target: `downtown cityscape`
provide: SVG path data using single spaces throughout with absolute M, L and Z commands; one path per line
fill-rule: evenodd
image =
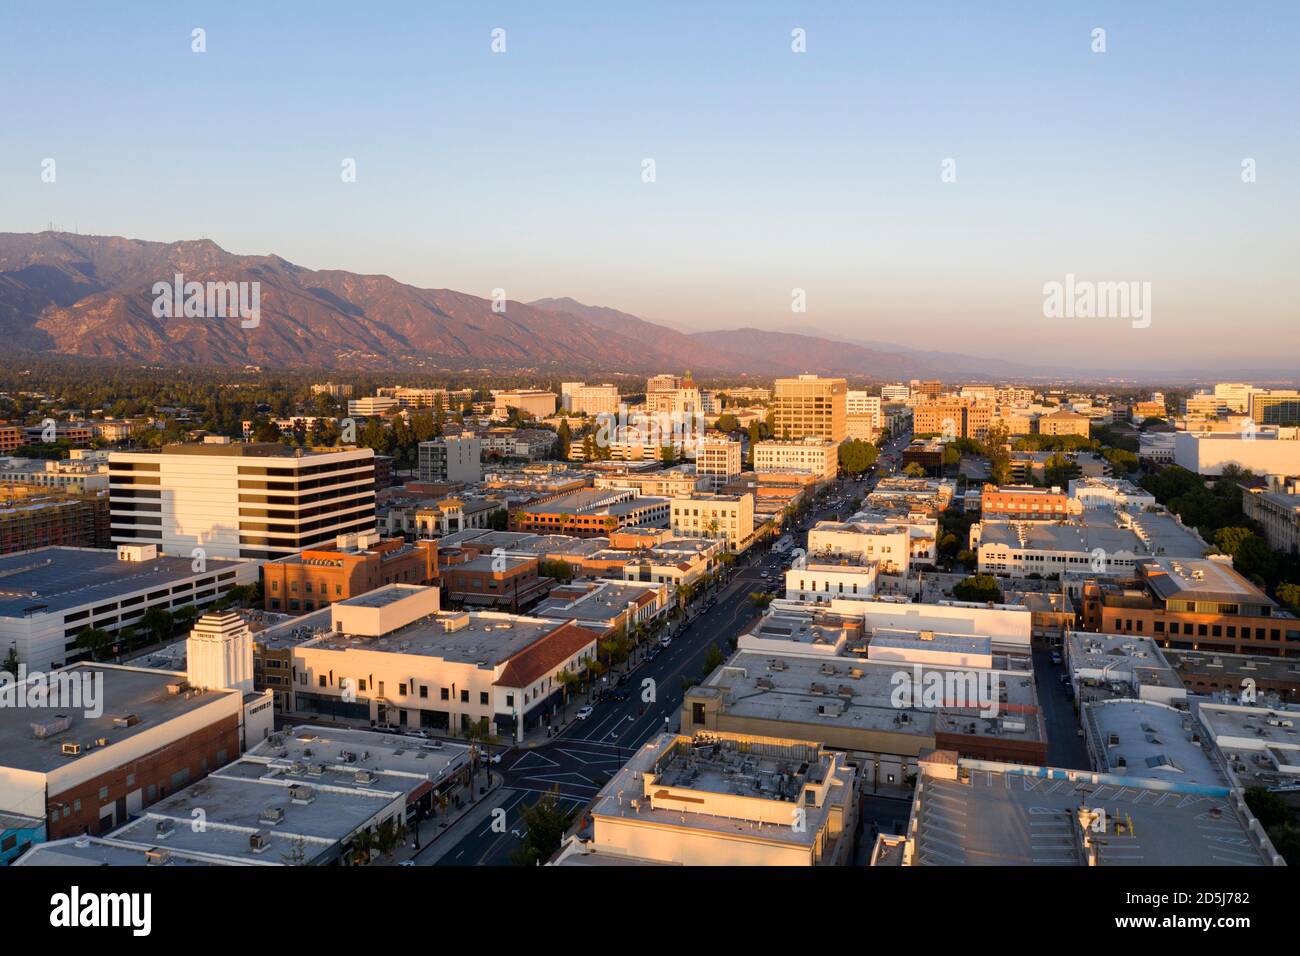
M 755 880 L 806 866 L 914 921 L 932 908 L 895 868 L 922 868 L 925 894 L 958 894 L 963 868 L 1001 866 L 1023 905 L 1088 897 L 1085 929 L 1236 931 L 1282 922 L 1286 866 L 1300 864 L 1300 322 L 1296 307 L 1298 11 L 1280 3 L 1231 12 L 1206 4 L 964 5 L 761 4 L 619 10 L 590 5 L 243 5 L 14 8 L 0 14 L 0 45 L 15 77 L 69 63 L 38 92 L 7 87 L 0 263 L 0 894 L 13 925 L 171 938 L 193 925 L 185 897 L 222 888 L 236 866 L 249 899 L 330 892 L 339 922 L 377 919 L 408 893 L 534 896 L 560 881 L 689 903 L 720 890 L 679 874 L 727 866 L 736 903 L 784 886 Z M 232 927 L 291 931 L 262 903 L 235 907 Z M 964 898 L 950 903 L 969 922 L 988 913 Z

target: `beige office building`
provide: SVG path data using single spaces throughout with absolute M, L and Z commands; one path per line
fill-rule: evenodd
M 673 534 L 683 537 L 702 537 L 723 539 L 731 552 L 744 547 L 754 532 L 754 495 L 746 493 L 739 495 L 700 495 L 676 498 L 671 500 L 670 525 Z
M 775 432 L 778 437 L 793 439 L 815 437 L 839 443 L 847 437 L 847 381 L 841 378 L 822 378 L 816 375 L 805 374 L 794 378 L 777 379 L 775 383 Z
M 741 443 L 727 438 L 717 437 L 708 437 L 699 445 L 696 461 L 696 471 L 698 475 L 708 477 L 711 491 L 718 491 L 742 471 L 741 460 Z

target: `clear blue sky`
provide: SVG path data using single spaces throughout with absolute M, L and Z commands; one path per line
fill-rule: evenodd
M 1300 4 L 1286 3 L 1034 3 L 274 3 L 7 4 L 0 12 L 0 231 L 36 231 L 47 226 L 165 241 L 206 236 L 235 253 L 276 253 L 308 267 L 386 273 L 411 283 L 521 299 L 568 295 L 693 330 L 749 324 L 1048 362 L 1196 367 L 1210 361 L 1300 366 L 1300 104 Z M 1065 277 L 1152 282 L 1152 324 L 1043 318 L 1042 285 Z M 807 289 L 808 313 L 790 313 L 791 288 Z M 190 52 L 192 28 L 206 28 L 208 53 Z M 806 29 L 808 53 L 791 53 L 790 30 Z M 506 29 L 507 53 L 490 52 L 492 28 Z M 341 161 L 356 158 L 357 183 L 340 182 Z M 40 182 L 43 158 L 57 160 L 57 183 Z M 1257 161 L 1258 182 L 1241 183 L 1241 161 Z M 1107 30 L 1105 54 L 1091 52 L 1093 27 Z M 641 182 L 642 159 L 655 159 L 657 183 Z M 940 182 L 943 159 L 956 160 L 957 182 Z

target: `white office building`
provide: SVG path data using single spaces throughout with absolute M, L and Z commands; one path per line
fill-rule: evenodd
M 375 530 L 375 473 L 373 449 L 357 447 L 315 452 L 274 443 L 235 443 L 227 441 L 169 445 L 158 451 L 112 452 L 109 464 L 112 543 L 155 543 L 164 554 L 193 556 L 196 548 L 206 557 L 272 559 L 333 541 L 340 535 Z

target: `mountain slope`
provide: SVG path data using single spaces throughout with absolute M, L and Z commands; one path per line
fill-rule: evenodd
M 303 269 L 276 256 L 243 256 L 229 253 L 210 241 L 159 243 L 119 238 L 45 233 L 0 235 L 0 332 L 13 347 L 156 362 L 303 366 L 385 365 L 426 358 L 462 367 L 478 365 L 507 368 L 551 366 L 647 370 L 674 366 L 680 357 L 581 318 L 509 302 L 504 313 L 493 312 L 491 301 L 451 290 L 419 289 L 383 276 Z M 244 329 L 237 318 L 157 318 L 152 314 L 155 282 L 171 283 L 177 272 L 188 282 L 260 282 L 261 314 L 257 328 Z

